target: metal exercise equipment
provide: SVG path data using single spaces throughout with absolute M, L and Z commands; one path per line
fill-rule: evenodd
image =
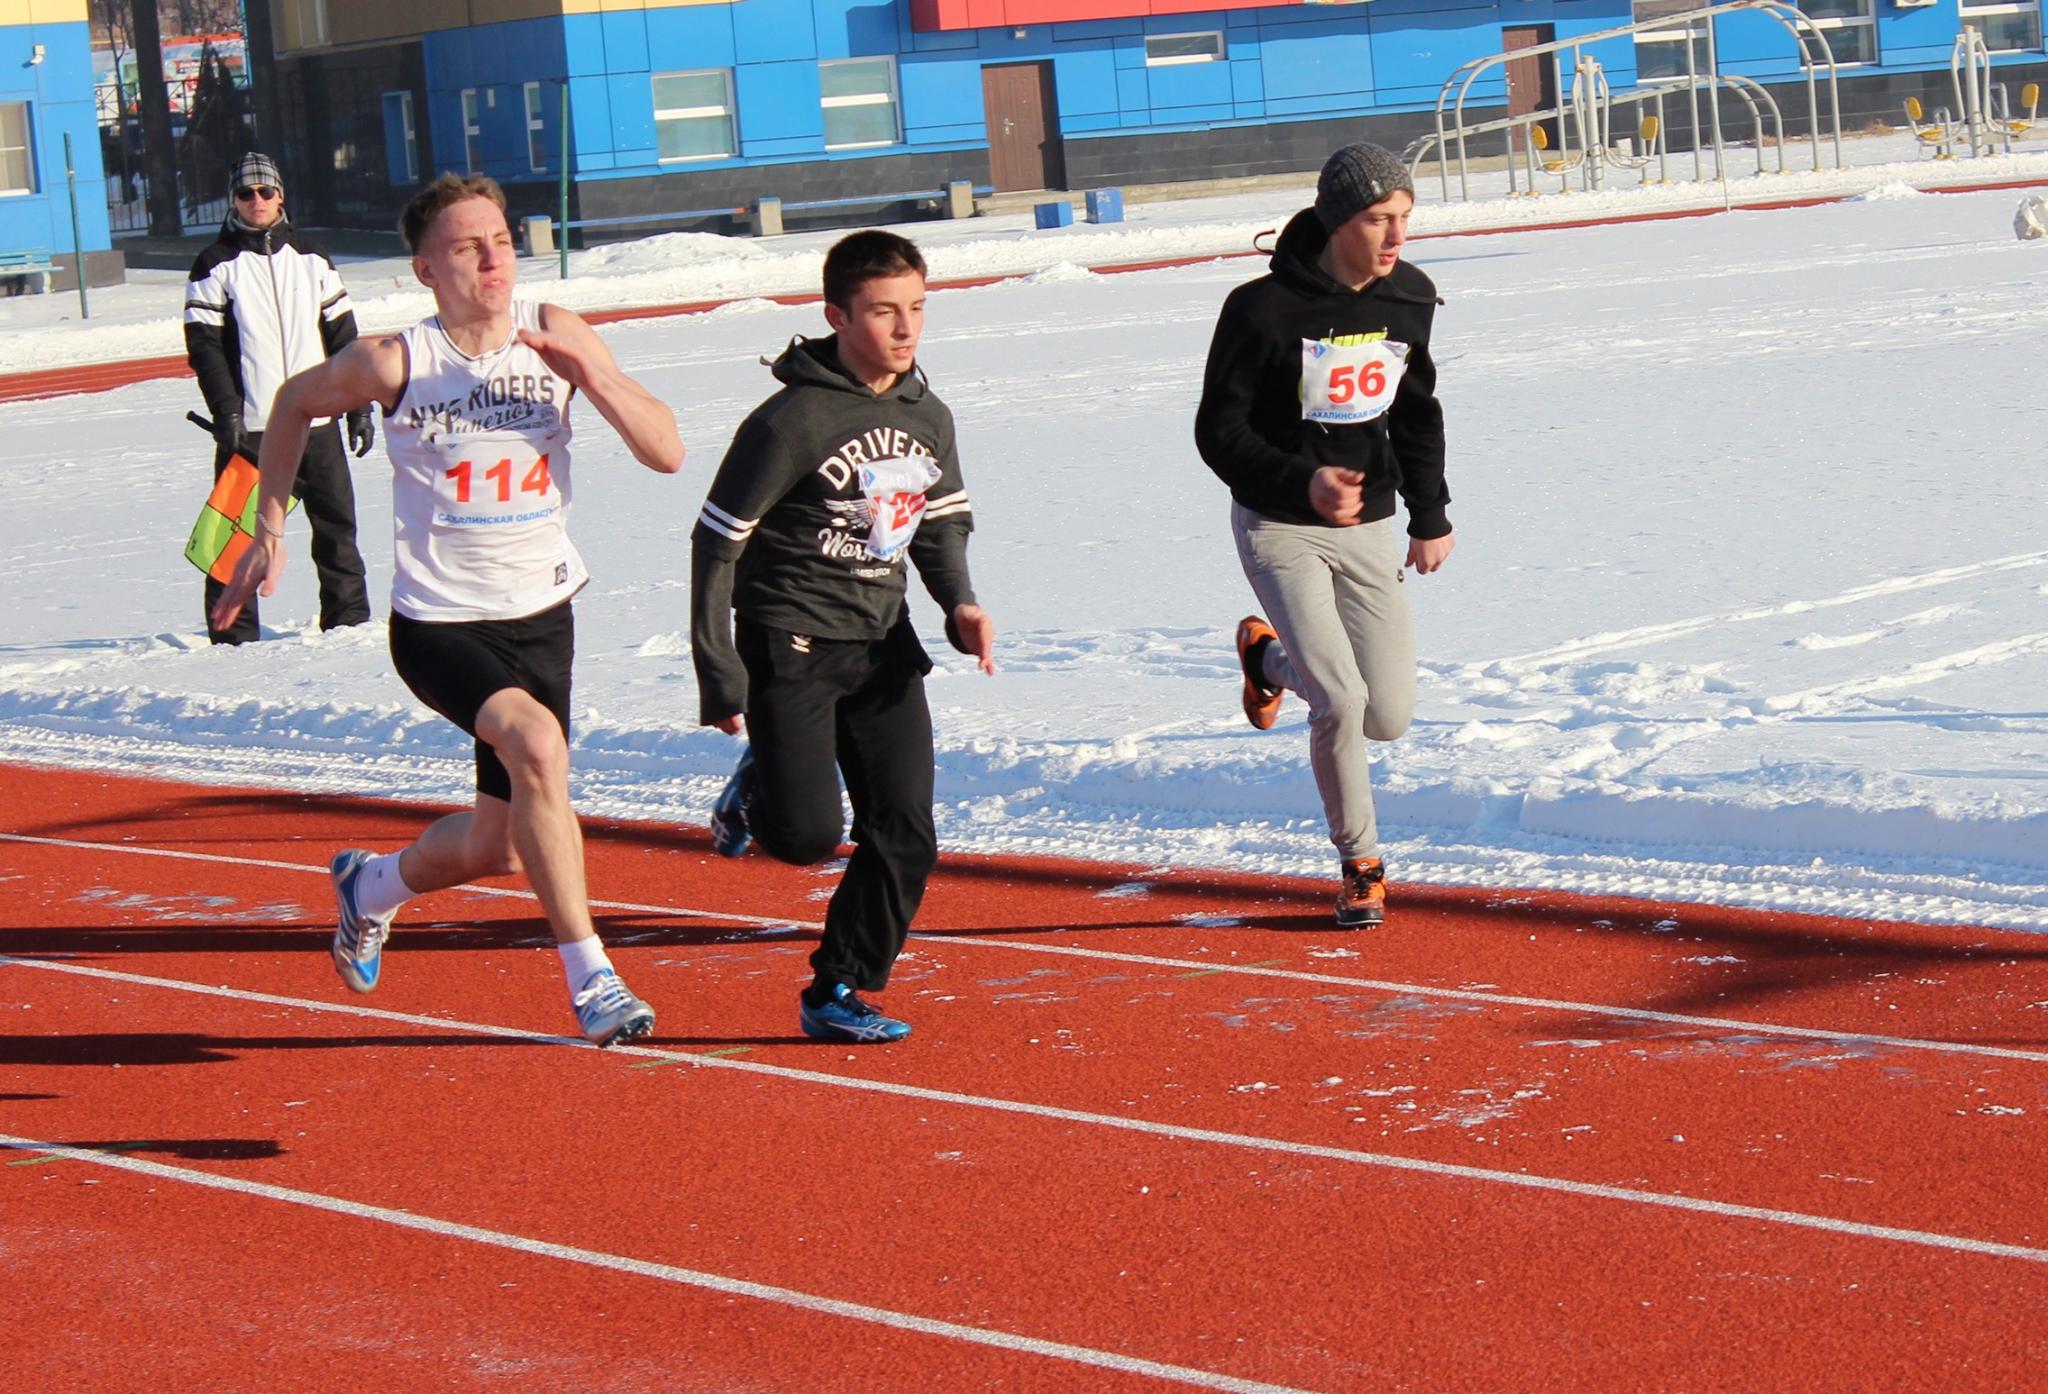
M 1931 148 L 1936 159 L 1954 159 L 1960 146 L 1975 158 L 2012 152 L 2014 140 L 2028 135 L 2036 125 L 2040 94 L 2040 84 L 2031 81 L 2021 88 L 2020 100 L 2026 115 L 2014 117 L 2004 85 L 1992 81 L 1991 53 L 1976 26 L 1965 25 L 1952 48 L 1950 71 L 1954 106 L 1937 108 L 1930 118 L 1918 97 L 1908 96 L 1903 103 L 1909 125 L 1921 146 Z
M 1411 167 L 1436 154 L 1444 200 L 1451 200 L 1451 164 L 1457 164 L 1458 198 L 1469 199 L 1470 139 L 1498 132 L 1506 138 L 1509 192 L 1519 194 L 1516 131 L 1523 132 L 1520 159 L 1527 165 L 1528 193 L 1537 192 L 1538 150 L 1547 152 L 1548 134 L 1542 123 L 1555 121 L 1560 135 L 1556 154 L 1541 161 L 1542 172 L 1560 177 L 1567 189 L 1574 172 L 1588 191 L 1604 187 L 1604 171 L 1611 167 L 1639 169 L 1646 182 L 1648 162 L 1654 157 L 1666 182 L 1669 178 L 1664 101 L 1682 96 L 1689 110 L 1695 180 L 1706 180 L 1705 153 L 1712 150 L 1714 179 L 1726 179 L 1727 152 L 1722 126 L 1721 93 L 1732 92 L 1749 108 L 1756 134 L 1758 173 L 1764 172 L 1767 123 L 1776 143 L 1778 173 L 1786 170 L 1783 116 L 1770 92 L 1750 77 L 1720 72 L 1713 20 L 1724 15 L 1754 11 L 1775 21 L 1793 38 L 1807 91 L 1812 169 L 1823 169 L 1822 124 L 1827 121 L 1834 168 L 1844 167 L 1837 67 L 1826 34 L 1793 5 L 1776 0 L 1734 0 L 1477 59 L 1460 66 L 1446 81 L 1436 103 L 1434 133 L 1417 140 L 1403 155 Z M 1463 115 L 1474 85 L 1483 75 L 1512 61 L 1547 57 L 1556 76 L 1559 104 L 1551 109 L 1468 123 Z M 1685 75 L 1614 94 L 1589 44 L 1684 26 Z M 1625 155 L 1613 146 L 1616 110 L 1631 107 L 1636 110 L 1637 147 Z M 1701 145 L 1700 96 L 1707 93 L 1709 145 Z M 1823 73 L 1827 100 L 1825 116 L 1819 98 Z

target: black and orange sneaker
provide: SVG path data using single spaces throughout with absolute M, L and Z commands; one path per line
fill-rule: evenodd
M 1260 730 L 1270 729 L 1276 722 L 1283 697 L 1283 689 L 1271 686 L 1265 678 L 1263 663 L 1267 648 L 1278 637 L 1274 629 L 1258 615 L 1246 616 L 1238 625 L 1236 641 L 1244 682 L 1242 698 L 1243 710 L 1251 725 Z
M 1345 861 L 1342 868 L 1342 886 L 1337 902 L 1335 916 L 1337 924 L 1343 928 L 1359 928 L 1382 924 L 1385 918 L 1386 890 L 1383 863 L 1378 857 Z

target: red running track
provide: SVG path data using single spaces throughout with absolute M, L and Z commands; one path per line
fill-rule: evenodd
M 606 1053 L 573 1042 L 556 958 L 530 901 L 511 883 L 424 897 L 405 913 L 374 998 L 344 992 L 329 968 L 326 858 L 340 845 L 396 846 L 424 821 L 417 808 L 2 766 L 0 976 L 12 1028 L 0 1035 L 0 1368 L 32 1390 L 1107 1390 L 2014 1390 L 2036 1387 L 2047 1355 L 2047 1242 L 2048 942 L 2033 936 L 1560 897 L 1397 888 L 1394 921 L 1369 935 L 1334 931 L 1323 884 L 948 855 L 885 1004 L 918 1028 L 896 1047 L 821 1047 L 795 1034 L 794 997 L 831 874 L 712 856 L 699 829 L 592 825 L 588 860 L 613 958 L 662 1018 L 649 1042 Z

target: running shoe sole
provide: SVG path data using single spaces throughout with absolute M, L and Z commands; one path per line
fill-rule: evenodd
M 1237 630 L 1236 645 L 1243 677 L 1242 705 L 1246 718 L 1255 729 L 1268 730 L 1276 723 L 1283 699 L 1283 690 L 1267 686 L 1254 672 L 1251 656 L 1256 647 L 1277 638 L 1277 632 L 1262 618 L 1253 614 L 1241 620 Z

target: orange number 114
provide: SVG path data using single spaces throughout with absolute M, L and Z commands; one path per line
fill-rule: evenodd
M 552 486 L 548 455 L 542 454 L 524 476 L 519 485 L 520 492 L 546 494 Z M 498 463 L 482 472 L 483 479 L 495 483 L 495 497 L 498 502 L 509 502 L 511 494 L 512 461 L 502 458 Z M 444 471 L 444 476 L 455 481 L 455 494 L 457 503 L 471 502 L 473 463 L 465 460 Z

